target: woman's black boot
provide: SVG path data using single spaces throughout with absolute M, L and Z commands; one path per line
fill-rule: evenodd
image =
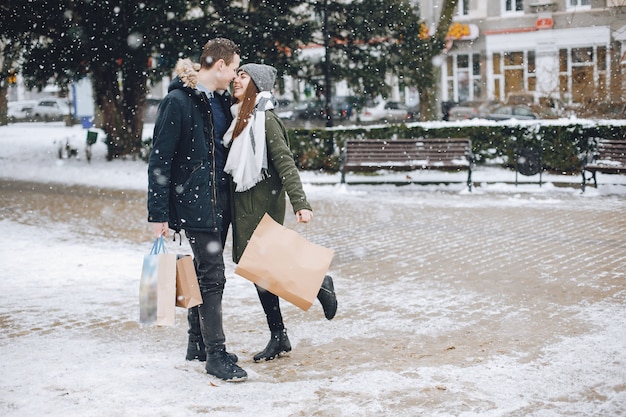
M 286 330 L 272 331 L 270 340 L 264 350 L 253 357 L 254 361 L 257 362 L 264 360 L 267 361 L 272 360 L 281 354 L 289 352 L 292 350 L 290 342 L 287 335 Z
M 327 319 L 330 320 L 335 316 L 337 309 L 337 302 L 336 295 L 334 290 L 334 286 L 331 275 L 326 275 L 323 281 L 320 289 L 318 293 L 317 297 L 321 304 L 323 308 L 324 314 Z

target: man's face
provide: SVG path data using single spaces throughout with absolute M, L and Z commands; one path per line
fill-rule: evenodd
M 221 65 L 220 70 L 220 74 L 219 81 L 217 81 L 221 84 L 217 86 L 217 89 L 226 90 L 229 88 L 230 84 L 235 78 L 237 74 L 237 69 L 239 68 L 241 60 L 239 55 L 234 55 L 234 56 L 230 64 L 228 66 L 223 60 L 219 64 Z

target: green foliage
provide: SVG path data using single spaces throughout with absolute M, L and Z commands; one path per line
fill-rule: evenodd
M 75 1 L 67 0 L 13 0 L 10 6 L 2 6 L 0 19 L 3 29 L 0 44 L 12 45 L 25 38 L 29 43 L 22 41 L 19 51 L 24 53 L 21 68 L 27 87 L 42 89 L 51 81 L 64 88 L 71 82 L 90 74 L 94 87 L 96 104 L 103 118 L 103 129 L 109 138 L 109 159 L 140 151 L 143 123 L 142 119 L 149 82 L 160 81 L 164 75 L 170 75 L 177 60 L 184 57 L 198 59 L 202 47 L 208 39 L 218 36 L 229 37 L 241 45 L 244 59 L 269 62 L 284 71 L 292 73 L 298 45 L 309 41 L 311 29 L 306 19 L 295 19 L 293 10 L 305 0 L 281 0 L 269 3 L 261 0 L 252 0 L 242 7 L 240 2 L 168 0 L 146 2 L 142 0 Z M 10 63 L 17 63 L 17 58 L 12 57 Z
M 574 123 L 570 125 L 481 126 L 448 126 L 429 128 L 420 124 L 408 126 L 401 124 L 377 128 L 366 127 L 343 129 L 292 129 L 288 131 L 292 151 L 298 167 L 303 170 L 339 172 L 344 144 L 349 139 L 443 138 L 466 137 L 471 139 L 476 165 L 497 165 L 509 168 L 514 168 L 515 149 L 527 147 L 541 147 L 543 164 L 546 170 L 561 173 L 579 173 L 582 157 L 593 143 L 593 138 L 621 139 L 626 137 L 626 126 L 620 125 L 591 126 Z M 146 162 L 151 148 L 152 138 L 143 140 L 141 154 Z
M 386 82 L 387 75 L 394 74 L 402 77 L 408 63 L 414 62 L 415 58 L 423 55 L 423 48 L 428 45 L 418 39 L 419 27 L 419 16 L 417 7 L 407 0 L 360 0 L 347 3 L 341 2 L 331 2 L 328 7 L 329 13 L 329 27 L 332 73 L 335 80 L 345 80 L 357 95 L 366 98 L 378 96 L 387 97 L 390 92 L 390 87 Z
M 343 146 L 347 139 L 361 138 L 367 139 L 428 138 L 439 138 L 466 137 L 471 139 L 473 150 L 477 165 L 494 164 L 510 168 L 514 167 L 515 150 L 530 146 L 541 147 L 542 151 L 543 164 L 546 170 L 563 173 L 572 173 L 580 171 L 581 157 L 590 145 L 590 138 L 626 138 L 626 126 L 618 125 L 591 126 L 573 123 L 569 125 L 473 126 L 446 126 L 435 128 L 429 128 L 419 124 L 408 126 L 401 124 L 378 128 L 361 127 L 352 129 L 314 130 L 299 129 L 290 131 L 291 147 L 301 169 L 334 171 L 339 169 Z M 332 153 L 328 153 L 328 145 L 331 141 L 334 145 Z

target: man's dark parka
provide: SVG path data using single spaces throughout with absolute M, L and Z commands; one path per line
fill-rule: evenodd
M 222 214 L 218 202 L 216 181 L 219 168 L 223 170 L 226 154 L 218 149 L 223 144 L 215 144 L 211 109 L 206 95 L 195 88 L 195 84 L 177 76 L 169 85 L 168 94 L 160 103 L 154 130 L 153 148 L 149 158 L 148 179 L 148 222 L 168 222 L 170 228 L 178 232 L 182 229 L 198 231 L 220 231 Z M 225 94 L 219 98 L 229 125 L 232 118 L 230 111 L 230 96 Z

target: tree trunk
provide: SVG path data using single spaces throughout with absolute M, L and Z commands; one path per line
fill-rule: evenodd
M 419 83 L 417 87 L 420 99 L 420 119 L 424 121 L 429 121 L 438 120 L 440 116 L 438 102 L 438 91 L 437 93 L 438 83 L 427 84 L 425 83 Z M 434 72 L 434 68 L 430 70 Z
M 438 68 L 433 63 L 433 58 L 441 54 L 445 46 L 445 40 L 459 0 L 442 0 L 442 12 L 439 18 L 436 30 L 433 36 L 425 41 L 429 43 L 429 56 L 424 60 L 421 69 L 422 75 L 418 81 L 417 86 L 420 97 L 420 107 L 421 119 L 426 121 L 439 119 L 439 96 L 438 91 L 440 80 Z
M 8 117 L 7 113 L 8 111 L 7 96 L 8 88 L 8 84 L 5 78 L 5 81 L 0 83 L 0 126 L 4 126 L 8 124 Z
M 143 114 L 145 110 L 146 86 L 146 74 L 139 74 L 135 71 L 121 69 L 124 81 L 123 91 L 120 90 L 118 78 L 118 68 L 111 66 L 97 68 L 93 70 L 95 99 L 96 103 L 102 114 L 102 128 L 107 138 L 107 161 L 127 156 L 136 157 L 139 153 L 142 145 L 141 141 L 143 132 Z
M 148 92 L 147 87 L 147 82 L 148 78 L 145 69 L 140 71 L 146 64 L 149 59 L 142 54 L 138 54 L 133 57 L 134 62 L 126 61 L 128 64 L 124 66 L 122 70 L 124 81 L 123 91 L 124 105 L 124 120 L 127 134 L 125 137 L 124 147 L 126 154 L 130 154 L 136 157 L 140 152 L 142 145 L 142 140 L 146 98 Z

